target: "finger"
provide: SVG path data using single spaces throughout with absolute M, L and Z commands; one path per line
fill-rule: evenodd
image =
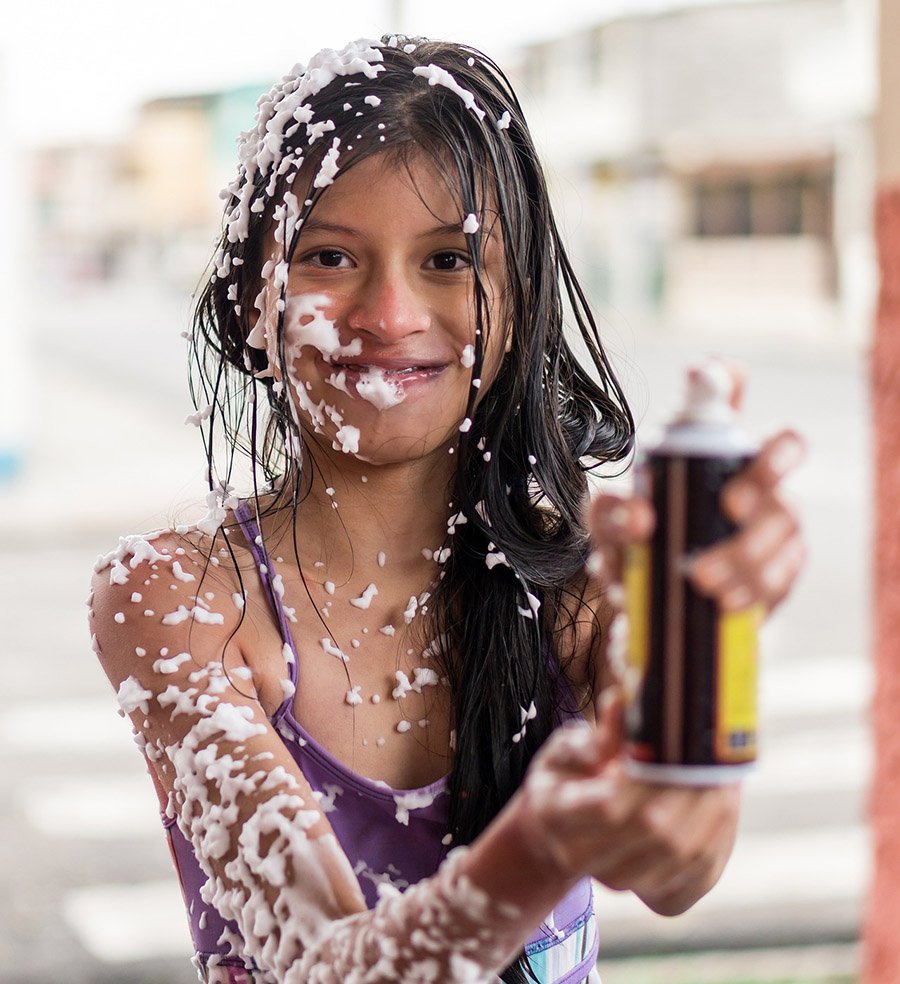
M 779 605 L 789 593 L 806 562 L 807 553 L 805 544 L 801 536 L 797 533 L 785 546 L 778 556 L 771 559 L 763 569 L 760 575 L 770 611 Z
M 620 755 L 624 748 L 625 742 L 625 698 L 621 687 L 614 684 L 607 687 L 600 696 L 599 705 L 599 760 L 605 764 Z
M 670 914 L 684 910 L 707 892 L 718 879 L 734 846 L 741 793 L 740 787 L 736 785 L 695 790 L 696 798 L 670 801 L 665 806 L 669 814 L 664 811 L 650 818 L 651 825 L 659 828 L 664 848 L 657 863 L 632 872 L 634 890 L 653 910 Z M 657 804 L 650 804 L 648 810 L 658 809 Z
M 769 496 L 764 506 L 749 525 L 739 533 L 695 555 L 689 562 L 688 575 L 693 585 L 700 593 L 713 597 L 719 597 L 739 583 L 749 583 L 764 591 L 765 586 L 761 578 L 762 571 L 776 560 L 790 542 L 799 536 L 799 524 L 795 514 L 775 496 Z
M 777 552 L 785 542 L 799 535 L 799 526 L 794 514 L 774 504 L 755 519 L 752 525 L 743 531 L 693 556 L 688 566 L 688 573 L 698 591 L 710 595 L 721 591 L 727 583 L 743 576 L 744 569 L 750 567 L 760 567 Z
M 704 895 L 717 883 L 734 848 L 737 831 L 737 821 L 740 789 L 735 786 L 730 797 L 720 804 L 718 809 L 707 811 L 706 823 L 697 821 L 697 838 L 694 844 L 685 851 L 680 862 L 673 859 L 671 863 L 660 865 L 653 883 L 634 889 L 655 911 L 670 915 L 682 912 Z
M 636 497 L 628 498 L 604 494 L 596 497 L 591 503 L 589 519 L 592 536 L 596 547 L 611 543 L 622 545 L 646 541 L 651 536 L 655 523 L 655 519 L 651 503 L 647 499 Z
M 623 548 L 630 544 L 646 541 L 652 534 L 655 522 L 652 506 L 647 500 L 603 494 L 597 497 L 591 502 L 588 519 L 590 526 L 593 549 L 586 565 L 588 574 L 608 585 L 619 584 L 622 578 Z M 620 602 L 610 599 L 617 608 Z
M 578 774 L 595 774 L 602 764 L 601 751 L 601 734 L 598 728 L 585 722 L 565 722 L 555 731 L 540 750 L 534 761 L 534 769 L 549 770 L 555 773 Z
M 635 811 L 630 824 L 630 850 L 621 853 L 613 864 L 605 857 L 595 866 L 592 875 L 599 877 L 597 872 L 603 870 L 602 882 L 615 890 L 631 889 L 636 891 L 642 888 L 649 890 L 657 888 L 675 872 L 694 860 L 698 842 L 692 823 L 696 818 L 703 794 L 700 790 L 682 787 L 661 787 L 656 785 Z
M 758 602 L 762 603 L 770 610 L 788 594 L 805 561 L 805 547 L 798 531 L 785 541 L 780 542 L 773 548 L 768 556 L 749 559 L 746 555 L 738 555 L 736 580 L 730 584 L 725 585 L 718 597 L 724 610 L 736 610 Z
M 727 515 L 738 523 L 744 522 L 756 512 L 762 501 L 804 457 L 806 448 L 805 441 L 795 430 L 784 430 L 764 443 L 756 457 L 723 487 L 722 506 Z
M 732 383 L 732 388 L 729 400 L 730 406 L 736 411 L 740 411 L 743 401 L 743 397 L 746 386 L 747 376 L 747 370 L 745 365 L 733 359 L 719 357 L 722 363 L 731 377 Z

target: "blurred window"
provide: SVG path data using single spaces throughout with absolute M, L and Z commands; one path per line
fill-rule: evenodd
M 548 87 L 549 65 L 549 45 L 534 45 L 526 50 L 524 71 L 526 88 L 532 96 L 539 96 L 544 95 Z
M 831 166 L 811 165 L 761 173 L 730 173 L 726 175 L 700 175 L 687 180 L 693 206 L 691 235 L 702 237 L 745 236 L 813 236 L 830 240 L 832 229 L 833 174 Z
M 600 29 L 595 29 L 587 34 L 585 41 L 586 45 L 585 62 L 586 75 L 588 84 L 593 87 L 601 86 L 603 80 L 604 58 L 604 32 Z

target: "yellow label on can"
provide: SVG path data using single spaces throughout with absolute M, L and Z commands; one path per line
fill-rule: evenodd
M 757 751 L 758 703 L 758 630 L 763 614 L 762 606 L 757 605 L 738 612 L 723 612 L 719 617 L 718 636 L 716 740 L 716 754 L 719 761 L 736 763 L 755 760 Z
M 650 630 L 650 577 L 651 559 L 650 546 L 643 544 L 633 544 L 625 550 L 624 580 L 626 612 L 629 626 L 628 664 L 629 678 L 626 682 L 627 690 L 631 696 L 643 677 L 649 660 Z

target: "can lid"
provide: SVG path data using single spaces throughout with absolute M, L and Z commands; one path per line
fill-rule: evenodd
M 686 398 L 683 411 L 676 417 L 675 424 L 721 424 L 733 422 L 737 414 L 736 407 L 739 391 L 739 378 L 736 372 L 721 359 L 714 357 L 709 357 L 702 362 L 688 369 Z

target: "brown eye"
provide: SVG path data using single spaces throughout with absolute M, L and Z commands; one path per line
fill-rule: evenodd
M 301 264 L 320 269 L 338 269 L 350 266 L 350 262 L 349 258 L 342 250 L 327 248 L 313 251 L 304 256 L 300 261 Z
M 314 256 L 320 266 L 331 268 L 336 268 L 340 266 L 345 255 L 340 251 L 332 249 L 318 251 Z
M 467 269 L 470 265 L 469 259 L 466 255 L 452 251 L 445 251 L 433 255 L 429 261 L 432 265 L 434 269 L 444 272 L 453 272 Z

